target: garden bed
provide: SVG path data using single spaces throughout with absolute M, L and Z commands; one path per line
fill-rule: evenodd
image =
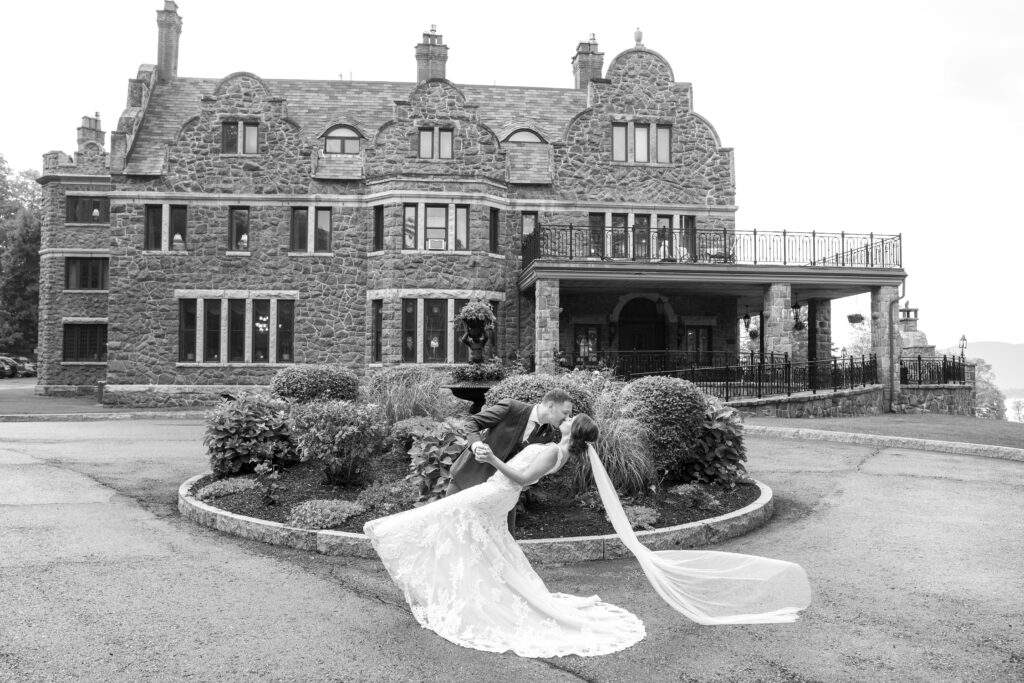
M 325 481 L 322 463 L 314 461 L 295 464 L 281 473 L 275 482 L 274 503 L 268 504 L 263 485 L 207 501 L 210 505 L 237 514 L 284 524 L 292 505 L 315 499 L 356 501 L 362 487 L 331 485 Z M 557 491 L 541 487 L 525 494 L 526 509 L 518 514 L 515 538 L 520 539 L 553 538 L 613 534 L 614 530 L 606 519 L 595 491 L 577 499 L 566 496 Z M 740 509 L 755 501 L 761 493 L 756 485 L 741 484 L 730 490 L 708 485 L 697 485 L 717 499 L 721 505 L 713 509 L 698 509 L 682 497 L 665 492 L 624 500 L 623 504 L 642 505 L 657 511 L 659 516 L 653 526 L 663 528 L 710 518 Z M 350 518 L 332 530 L 361 533 L 364 522 L 382 515 L 376 509 Z M 191 490 L 193 494 L 215 479 L 212 474 L 198 480 Z

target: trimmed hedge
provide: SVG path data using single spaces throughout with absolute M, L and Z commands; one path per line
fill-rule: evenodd
M 539 402 L 547 391 L 557 388 L 565 390 L 572 399 L 574 414 L 581 413 L 593 415 L 594 396 L 589 379 L 572 373 L 554 375 L 541 373 L 514 375 L 506 378 L 491 388 L 485 395 L 486 405 L 493 405 L 501 400 L 511 398 L 527 403 L 535 404 Z
M 648 429 L 653 461 L 665 485 L 684 480 L 686 471 L 684 465 L 696 457 L 704 425 L 707 398 L 696 385 L 686 380 L 661 376 L 649 376 L 630 382 L 621 394 L 629 413 Z
M 359 388 L 359 380 L 353 372 L 340 365 L 297 365 L 279 370 L 273 377 L 270 387 L 271 393 L 274 397 L 302 403 L 307 403 L 320 400 L 344 400 L 351 401 L 357 399 Z

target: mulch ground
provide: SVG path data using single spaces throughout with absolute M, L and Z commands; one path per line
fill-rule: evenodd
M 361 487 L 336 486 L 326 482 L 320 462 L 298 463 L 282 473 L 275 483 L 274 504 L 269 504 L 262 486 L 206 501 L 211 505 L 233 513 L 275 522 L 285 523 L 290 508 L 299 503 L 316 499 L 356 500 Z M 525 510 L 518 512 L 515 537 L 519 539 L 550 538 L 612 534 L 614 530 L 605 517 L 603 509 L 596 503 L 596 493 L 576 499 L 540 488 L 524 495 Z M 665 493 L 624 500 L 624 504 L 643 505 L 658 510 L 659 517 L 655 527 L 662 528 L 706 519 L 742 508 L 756 500 L 761 492 L 755 485 L 740 485 L 729 491 L 716 487 L 706 487 L 720 501 L 721 507 L 713 511 L 696 509 L 685 504 L 680 497 Z M 364 522 L 381 515 L 373 510 L 351 518 L 333 530 L 361 533 Z M 192 489 L 193 493 L 215 479 L 210 475 L 198 481 Z

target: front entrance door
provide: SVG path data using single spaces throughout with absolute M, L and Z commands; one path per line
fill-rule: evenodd
M 633 351 L 653 351 L 666 349 L 665 336 L 665 325 L 663 317 L 658 312 L 655 302 L 645 298 L 636 298 L 625 305 L 619 315 L 618 325 L 619 329 L 618 340 L 618 347 L 620 352 Z

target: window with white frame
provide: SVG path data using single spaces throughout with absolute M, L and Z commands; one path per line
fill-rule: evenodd
M 627 161 L 627 124 L 623 123 L 614 123 L 612 126 L 612 157 L 613 161 Z
M 358 132 L 347 126 L 337 126 L 329 131 L 325 136 L 325 141 L 324 152 L 328 154 L 343 154 L 354 155 L 359 153 L 360 147 L 360 136 Z
M 228 250 L 248 251 L 251 246 L 250 225 L 249 207 L 230 207 L 229 211 Z
M 441 159 L 453 159 L 453 129 L 432 127 L 419 129 L 418 144 L 418 156 L 422 159 L 436 158 Z
M 654 125 L 643 122 L 612 122 L 612 160 L 617 162 L 652 163 L 666 164 L 671 162 L 672 126 L 660 124 Z M 628 144 L 630 133 L 632 134 L 632 147 Z
M 645 163 L 649 162 L 650 140 L 650 126 L 642 124 L 636 124 L 634 127 L 634 161 L 637 163 Z
M 465 205 L 455 205 L 455 250 L 469 250 L 469 207 Z
M 310 224 L 309 219 L 310 209 L 306 207 L 294 207 L 292 211 L 289 244 L 290 252 L 307 253 L 331 253 L 331 223 L 332 211 L 330 207 L 313 207 L 314 223 Z M 309 248 L 311 244 L 313 248 L 311 252 Z
M 181 205 L 169 205 L 157 204 L 155 205 L 146 205 L 144 212 L 143 249 L 149 251 L 158 251 L 170 249 L 187 249 L 187 206 Z
M 671 163 L 671 126 L 665 125 L 658 125 L 656 128 L 656 159 L 657 163 Z
M 222 125 L 222 145 L 221 150 L 223 154 L 258 154 L 258 133 L 259 127 L 258 123 L 242 121 L 224 121 Z
M 426 205 L 425 210 L 425 245 L 427 250 L 447 250 L 448 246 L 448 205 Z
M 220 364 L 224 358 L 230 363 L 294 363 L 295 300 L 256 296 L 244 298 L 234 297 L 221 298 L 187 297 L 179 298 L 179 341 L 178 356 L 179 362 Z

